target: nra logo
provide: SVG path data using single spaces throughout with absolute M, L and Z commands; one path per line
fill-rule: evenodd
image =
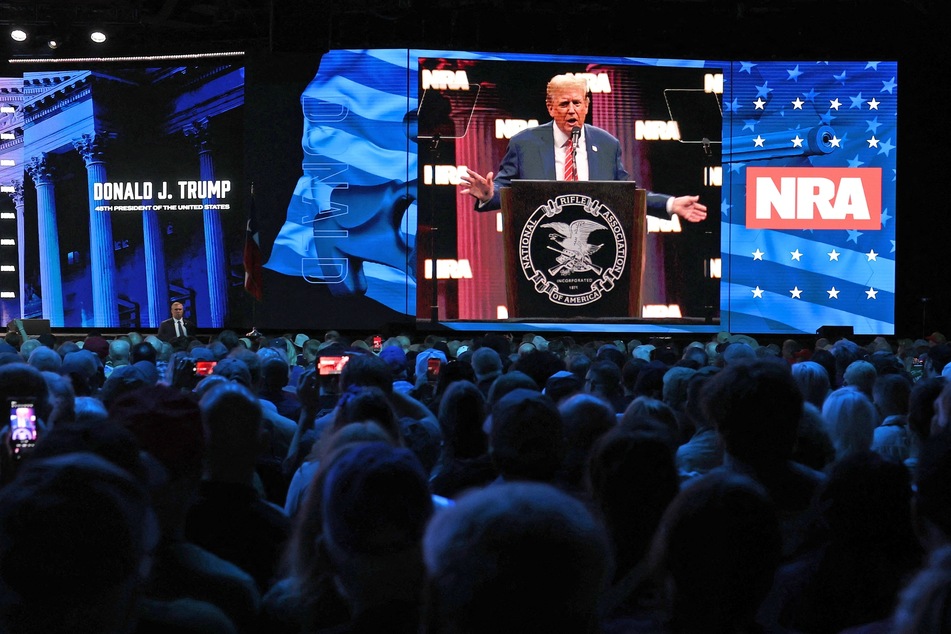
M 455 186 L 461 183 L 461 179 L 466 173 L 466 166 L 444 165 L 423 165 L 423 183 L 426 185 L 451 185 Z
M 639 120 L 635 122 L 635 140 L 680 140 L 681 136 L 677 121 L 645 121 Z
M 537 119 L 524 120 L 522 119 L 497 119 L 495 122 L 495 138 L 500 139 L 509 139 L 520 132 L 530 127 L 536 127 L 540 124 Z
M 473 279 L 473 275 L 469 261 L 466 259 L 436 259 L 436 265 L 437 279 Z M 432 279 L 433 262 L 432 259 L 425 259 L 424 264 L 424 275 L 425 279 Z
M 609 77 L 607 73 L 570 73 L 577 77 L 586 79 L 589 92 L 596 94 L 604 94 L 611 93 L 612 89 Z
M 746 227 L 760 229 L 854 229 L 879 230 L 881 226 L 881 170 L 877 168 L 787 168 L 749 167 L 747 171 Z
M 423 89 L 454 90 L 461 90 L 468 91 L 470 87 L 469 81 L 465 70 L 430 70 L 424 69 L 421 74 L 422 84 Z

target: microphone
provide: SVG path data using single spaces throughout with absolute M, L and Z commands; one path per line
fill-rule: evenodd
M 582 130 L 580 126 L 576 126 L 571 129 L 571 138 L 572 146 L 575 150 L 577 148 Z

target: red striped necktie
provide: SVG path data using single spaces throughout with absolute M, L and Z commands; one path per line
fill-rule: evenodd
M 570 138 L 564 145 L 566 152 L 564 170 L 564 180 L 569 181 L 577 181 L 577 176 L 574 160 L 574 153 Z

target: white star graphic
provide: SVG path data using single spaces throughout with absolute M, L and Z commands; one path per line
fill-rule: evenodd
M 801 99 L 797 97 L 792 103 L 794 111 L 796 109 L 802 109 L 802 107 L 804 103 Z
M 878 110 L 878 106 L 880 103 L 873 96 L 873 99 L 867 102 L 869 105 L 870 110 Z
M 759 288 L 758 285 L 756 288 L 751 291 L 753 295 L 754 298 L 762 298 L 764 290 Z
M 796 298 L 801 299 L 802 290 L 798 289 L 798 286 L 797 286 L 793 289 L 789 291 L 791 294 L 791 298 Z
M 791 252 L 790 253 L 792 257 L 792 260 L 799 261 L 801 261 L 802 254 L 797 248 L 795 251 Z
M 763 260 L 763 256 L 766 254 L 758 249 L 752 253 L 754 261 L 757 260 Z
M 764 143 L 765 139 L 759 135 L 757 137 L 753 139 L 754 143 L 754 147 L 764 147 Z
M 803 144 L 804 139 L 800 138 L 797 133 L 796 137 L 790 140 L 792 143 L 794 148 L 795 147 L 802 147 L 802 142 Z
M 877 299 L 877 295 L 878 291 L 871 287 L 866 291 L 867 299 Z
M 757 100 L 753 102 L 753 103 L 755 107 L 754 109 L 764 109 L 765 103 L 767 103 L 761 99 L 763 98 L 757 98 Z
M 876 259 L 878 254 L 872 249 L 866 254 L 867 258 L 867 261 L 877 261 Z
M 832 148 L 840 147 L 840 145 L 841 139 L 837 138 L 834 134 L 833 136 L 830 140 L 830 144 Z
M 838 261 L 838 257 L 841 254 L 834 249 L 826 255 L 829 255 L 830 261 Z
M 869 148 L 878 147 L 879 139 L 877 139 L 874 135 L 869 139 L 867 140 L 869 147 Z
M 833 286 L 830 290 L 826 291 L 829 295 L 829 299 L 838 299 L 838 295 L 840 291 L 838 290 Z
M 830 108 L 836 110 L 838 110 L 841 105 L 841 104 L 837 98 L 834 98 L 836 99 L 830 101 Z

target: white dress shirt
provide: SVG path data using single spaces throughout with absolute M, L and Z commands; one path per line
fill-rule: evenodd
M 553 125 L 554 137 L 555 172 L 557 180 L 564 180 L 564 169 L 567 152 L 570 152 L 570 143 L 566 148 L 565 143 L 571 139 L 559 128 Z M 584 130 L 582 125 L 582 131 L 578 143 L 575 159 L 575 171 L 577 175 L 577 180 L 581 181 L 585 181 L 589 180 L 586 145 Z

